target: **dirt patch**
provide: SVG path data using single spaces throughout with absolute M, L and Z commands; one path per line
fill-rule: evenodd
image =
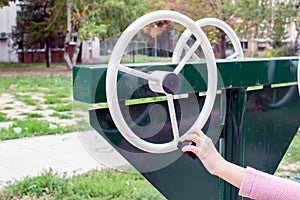
M 3 128 L 7 128 L 13 124 L 13 119 L 19 119 L 21 120 L 26 118 L 26 115 L 23 114 L 26 113 L 38 114 L 44 117 L 37 118 L 40 120 L 43 120 L 51 122 L 55 122 L 61 126 L 76 125 L 76 123 L 84 118 L 86 118 L 86 112 L 76 110 L 72 110 L 72 115 L 79 115 L 82 117 L 67 119 L 60 119 L 57 117 L 51 116 L 55 111 L 51 109 L 49 109 L 47 105 L 43 105 L 43 104 L 40 105 L 41 109 L 39 110 L 36 109 L 36 106 L 26 105 L 24 102 L 16 100 L 12 95 L 3 93 L 5 94 L 0 95 L 0 112 L 4 113 L 11 120 L 6 122 L 0 122 L 0 129 Z M 31 94 L 33 99 L 42 99 L 39 101 L 43 101 L 42 97 L 39 96 L 39 94 Z M 71 112 L 62 112 L 59 114 L 65 114 Z M 10 107 L 10 109 L 5 109 L 6 107 Z
M 18 67 L 16 68 L 0 68 L 0 76 L 2 77 L 9 76 L 7 77 L 16 76 L 26 76 L 41 75 L 46 76 L 50 74 L 57 75 L 72 75 L 72 70 L 70 70 L 65 67 L 48 67 L 50 68 L 44 67 Z
M 86 117 L 87 113 L 82 111 L 75 110 L 63 112 L 58 113 L 63 114 L 69 115 L 70 113 L 73 115 L 73 118 L 67 118 L 65 119 L 53 116 L 51 116 L 55 111 L 52 109 L 48 109 L 53 105 L 45 105 L 44 103 L 45 101 L 43 93 L 17 93 L 20 95 L 29 95 L 33 101 L 38 102 L 38 106 L 34 106 L 28 105 L 24 102 L 15 98 L 12 94 L 7 93 L 3 92 L 5 93 L 0 94 L 0 112 L 4 113 L 10 120 L 4 122 L 0 122 L 0 128 L 7 128 L 13 124 L 13 119 L 19 119 L 21 120 L 27 117 L 24 113 L 29 113 L 43 116 L 36 119 L 57 123 L 61 126 L 75 125 L 81 119 Z M 6 77 L 29 76 L 36 76 L 63 75 L 72 76 L 72 70 L 67 69 L 65 66 L 54 66 L 48 68 L 44 66 L 36 66 L 32 67 L 26 67 L 4 68 L 0 68 L 0 77 Z M 72 102 L 72 97 L 69 97 L 61 99 L 67 102 Z M 41 86 L 40 90 L 44 91 L 48 91 L 48 88 L 42 88 Z M 14 85 L 11 85 L 10 90 L 14 90 Z M 74 117 L 75 115 L 83 117 Z M 9 109 L 6 108 L 9 107 Z
M 300 174 L 296 172 L 299 171 L 300 167 L 300 161 L 298 161 L 294 163 L 287 163 L 283 162 L 279 165 L 279 169 L 275 174 L 275 175 L 283 177 L 287 177 L 292 178 L 296 176 L 299 176 Z

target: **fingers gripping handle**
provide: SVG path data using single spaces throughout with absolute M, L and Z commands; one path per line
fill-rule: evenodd
M 191 132 L 181 138 L 179 144 L 178 142 L 178 147 L 184 152 L 192 152 L 201 160 L 205 159 L 211 152 L 215 147 L 211 139 L 204 134 L 201 130 L 197 130 L 192 132 Z

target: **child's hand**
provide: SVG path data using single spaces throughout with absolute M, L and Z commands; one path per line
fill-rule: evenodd
M 204 134 L 201 130 L 196 130 L 186 134 L 185 136 L 180 139 L 180 141 L 184 141 L 189 140 L 187 141 L 191 141 L 196 145 L 188 145 L 183 147 L 182 150 L 184 152 L 193 152 L 201 161 L 205 167 L 211 174 L 216 175 L 216 174 L 220 168 L 224 160 L 218 152 L 215 147 L 211 139 Z

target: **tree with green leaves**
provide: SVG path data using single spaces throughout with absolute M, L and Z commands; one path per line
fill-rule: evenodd
M 299 53 L 299 47 L 300 43 L 299 45 L 300 40 L 299 42 L 300 32 L 300 0 L 296 0 L 294 3 L 294 7 L 296 11 L 296 15 L 297 17 L 295 19 L 296 28 L 297 34 L 295 38 L 295 43 L 292 49 L 292 52 Z
M 89 40 L 94 37 L 103 38 L 107 38 L 120 33 L 134 20 L 147 12 L 153 7 L 155 3 L 144 0 L 58 0 L 49 0 L 45 1 L 41 0 L 24 0 L 21 5 L 21 9 L 18 13 L 17 18 L 17 26 L 13 33 L 15 44 L 19 46 L 22 50 L 41 48 L 45 47 L 46 53 L 47 66 L 50 66 L 50 60 L 49 58 L 51 46 L 54 46 L 53 42 L 61 41 L 65 50 L 65 58 L 68 68 L 72 68 L 76 62 L 81 42 L 85 40 Z M 71 61 L 70 57 L 67 51 L 71 36 L 73 32 L 77 33 L 77 44 Z M 4 4 L 5 0 L 0 0 Z
M 287 45 L 285 41 L 287 33 L 287 26 L 292 22 L 296 21 L 298 8 L 299 8 L 299 1 L 265 0 L 236 0 L 233 8 L 234 10 L 234 17 L 240 20 L 237 26 L 237 30 L 244 35 L 245 38 L 253 37 L 260 38 L 266 38 L 270 39 L 270 44 L 273 49 L 278 49 L 283 47 Z
M 0 0 L 0 8 L 4 6 L 8 6 L 9 4 L 9 2 L 14 2 L 17 0 Z
M 64 33 L 66 25 L 66 16 L 65 14 L 66 6 L 64 2 L 60 0 L 24 0 L 22 4 L 20 4 L 20 10 L 17 14 L 17 25 L 13 33 L 13 38 L 14 42 L 23 52 L 29 49 L 31 50 L 40 49 L 45 49 L 45 55 L 47 67 L 50 67 L 50 62 L 51 48 L 59 47 L 63 47 L 63 43 Z
M 68 68 L 71 68 L 75 65 L 81 42 L 85 40 L 89 40 L 94 37 L 103 38 L 108 38 L 121 33 L 130 23 L 147 12 L 148 12 L 154 7 L 155 3 L 147 0 L 70 0 L 68 1 L 70 9 L 72 26 L 72 30 L 68 30 L 66 35 L 65 46 L 65 58 Z M 71 61 L 70 57 L 67 51 L 69 40 L 70 42 L 70 35 L 73 31 L 77 33 L 77 43 L 76 47 L 75 52 Z
M 204 18 L 217 18 L 224 21 L 230 25 L 234 24 L 232 17 L 233 13 L 232 4 L 230 0 L 201 0 L 203 1 L 195 0 L 184 1 L 182 0 L 168 0 L 163 3 L 165 8 L 177 11 L 182 13 L 188 16 L 194 20 L 198 20 Z M 214 48 L 214 51 L 217 56 L 221 58 L 226 58 L 226 34 L 221 30 L 215 27 L 202 27 L 205 32 Z
M 229 24 L 237 33 L 242 38 L 267 38 L 271 40 L 270 45 L 274 48 L 279 48 L 287 44 L 285 42 L 287 30 L 286 26 L 293 21 L 297 22 L 298 31 L 300 28 L 300 22 L 297 12 L 299 12 L 299 0 L 288 1 L 278 0 L 234 0 L 236 1 L 228 0 L 201 0 L 203 1 L 193 0 L 186 1 L 180 0 L 166 0 L 163 5 L 165 8 L 174 10 L 185 14 L 195 20 L 208 17 L 212 17 L 220 19 Z M 218 29 L 210 27 L 203 27 L 204 30 L 214 47 L 214 51 L 219 57 L 224 58 L 225 56 L 226 38 L 224 32 Z

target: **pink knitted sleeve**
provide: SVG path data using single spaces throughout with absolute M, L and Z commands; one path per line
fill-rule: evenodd
M 254 169 L 250 167 L 246 167 L 240 189 L 239 194 L 241 196 L 259 200 L 300 200 L 300 184 L 291 180 L 286 179 L 274 176 Z

